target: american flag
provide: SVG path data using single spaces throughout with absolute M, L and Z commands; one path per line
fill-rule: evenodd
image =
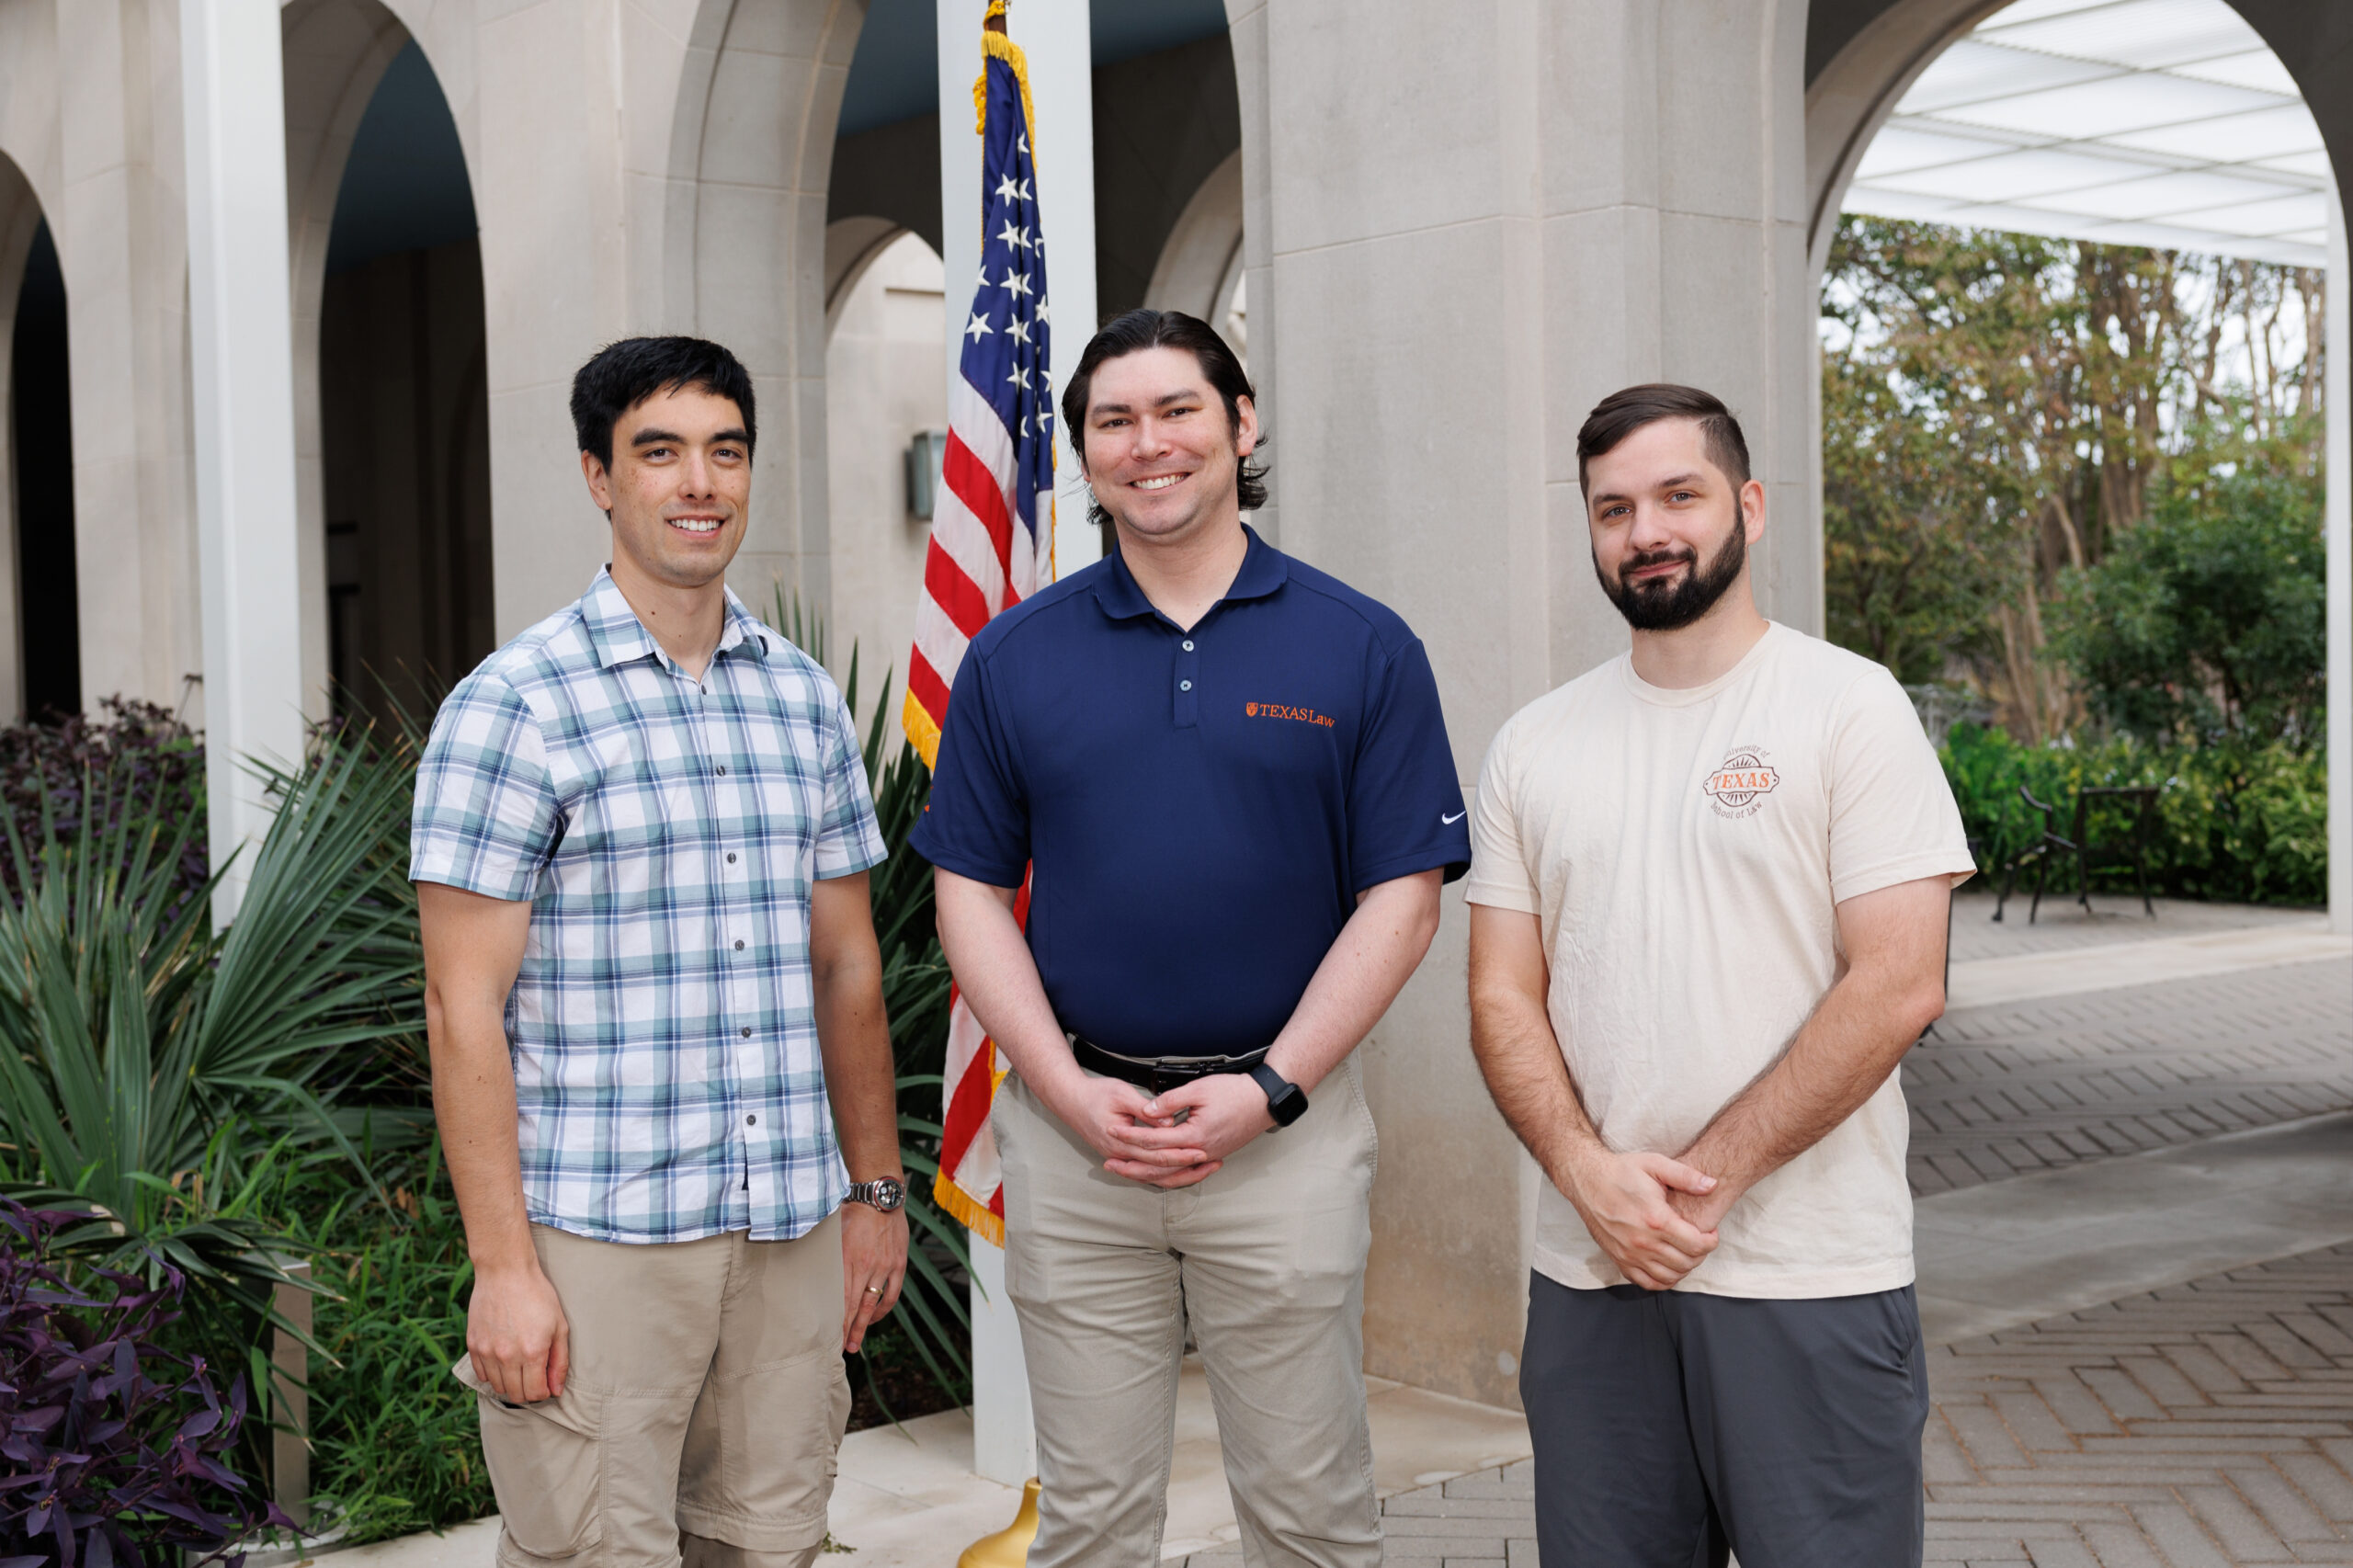
M 993 616 L 1053 580 L 1052 402 L 1045 262 L 1032 149 L 1034 127 L 1024 59 L 1003 31 L 1004 0 L 993 0 L 983 27 L 983 74 L 974 88 L 983 145 L 982 263 L 960 350 L 960 374 L 950 384 L 949 432 L 935 510 L 903 715 L 904 729 L 927 767 L 936 766 L 938 743 L 957 670 L 969 642 Z M 934 1195 L 942 1207 L 1000 1245 L 1003 1238 L 1002 1177 L 987 1119 L 998 1078 L 995 1049 L 959 992 L 953 998 L 947 1051 L 943 1141 Z M 1026 923 L 1029 890 L 1024 885 L 1015 911 Z

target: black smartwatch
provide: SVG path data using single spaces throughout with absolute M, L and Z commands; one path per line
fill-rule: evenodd
M 1308 1096 L 1298 1085 L 1286 1080 L 1271 1067 L 1262 1062 L 1250 1069 L 1250 1075 L 1267 1095 L 1269 1113 L 1279 1128 L 1287 1127 L 1296 1122 L 1308 1109 Z

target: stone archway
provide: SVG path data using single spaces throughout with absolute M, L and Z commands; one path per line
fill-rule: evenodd
M 691 331 L 728 346 L 751 370 L 759 404 L 760 436 L 755 460 L 756 519 L 729 578 L 747 603 L 765 605 L 779 584 L 813 607 L 829 607 L 832 592 L 827 502 L 824 361 L 827 338 L 826 190 L 843 90 L 865 11 L 863 0 L 706 0 L 696 15 L 672 119 L 658 311 L 668 329 Z
M 19 370 L 27 346 L 17 341 L 23 290 L 46 217 L 30 182 L 12 159 L 0 153 L 0 718 L 12 722 L 28 712 L 28 677 L 19 594 L 19 562 L 23 518 L 43 504 L 33 495 L 26 447 Z M 69 413 L 62 396 L 52 404 L 57 423 L 65 425 L 69 437 L 63 472 L 64 515 L 70 526 L 72 513 Z M 79 707 L 79 674 L 68 639 L 67 662 L 74 665 L 72 697 L 56 699 L 59 706 Z M 70 569 L 73 554 L 70 527 L 62 553 Z M 73 595 L 64 596 L 69 629 Z M 46 259 L 55 266 L 53 239 Z M 48 506 L 54 510 L 54 486 Z
M 437 69 L 400 17 L 377 0 L 298 0 L 284 12 L 290 233 L 297 437 L 298 541 L 306 709 L 370 711 L 422 709 L 494 646 L 484 308 L 481 261 L 467 150 Z
M 923 235 L 888 220 L 862 216 L 836 220 L 828 226 L 826 373 L 829 529 L 832 579 L 828 656 L 837 673 L 846 674 L 854 645 L 859 653 L 864 701 L 886 668 L 904 678 L 929 532 L 929 517 L 918 514 L 915 464 L 932 470 L 933 451 L 917 444 L 918 435 L 946 430 L 948 415 L 939 363 L 949 309 L 942 262 Z M 936 495 L 938 477 L 935 470 L 924 475 Z
M 1905 92 L 1944 51 L 2013 0 L 1826 0 L 1809 15 L 1805 108 L 1805 165 L 1809 256 L 1817 279 L 1824 267 L 1845 194 L 1866 151 Z M 2353 168 L 2353 93 L 2343 86 L 2353 65 L 2353 39 L 2345 27 L 2348 6 L 2298 0 L 2226 0 L 2289 69 L 2318 124 L 2336 169 Z
M 2353 5 L 2347 0 L 2224 0 L 2285 67 L 2319 130 L 2333 175 L 2326 317 L 2326 496 L 2324 514 L 2327 582 L 2329 755 L 2329 905 L 2332 926 L 2343 933 L 2353 926 L 2353 546 L 2347 538 L 2353 529 L 2353 394 L 2348 394 L 2347 316 L 2353 309 L 2345 228 L 2347 174 L 2353 167 Z M 1806 51 L 1805 156 L 1810 299 L 1816 298 L 1844 199 L 1870 145 L 1906 92 L 1945 50 L 2011 4 L 2009 0 L 1820 0 L 1809 12 Z M 1816 405 L 1814 447 L 1820 449 L 1820 409 Z
M 305 718 L 325 718 L 329 705 L 331 634 L 320 366 L 321 310 L 334 217 L 354 136 L 385 71 L 410 39 L 401 21 L 377 0 L 294 0 L 282 13 L 296 449 L 298 580 L 301 593 L 301 634 Z
M 1180 311 L 1200 318 L 1228 335 L 1227 317 L 1233 312 L 1237 291 L 1243 290 L 1245 233 L 1242 154 L 1238 148 L 1206 176 L 1179 215 L 1163 248 L 1143 299 L 1148 307 Z

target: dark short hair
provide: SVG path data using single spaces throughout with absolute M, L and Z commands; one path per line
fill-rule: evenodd
M 756 438 L 755 396 L 750 374 L 729 350 L 705 339 L 680 335 L 628 337 L 602 347 L 574 376 L 570 405 L 579 449 L 596 456 L 608 470 L 611 466 L 613 429 L 620 416 L 648 398 L 690 386 L 736 403 L 748 446 Z
M 1220 394 L 1228 415 L 1230 429 L 1239 437 L 1239 399 L 1257 397 L 1238 357 L 1222 336 L 1205 322 L 1184 312 L 1141 308 L 1128 311 L 1104 325 L 1088 343 L 1061 399 L 1065 431 L 1083 465 L 1085 458 L 1085 421 L 1094 372 L 1107 360 L 1157 347 L 1177 348 L 1192 353 L 1211 387 Z M 1253 512 L 1267 504 L 1266 464 L 1245 456 L 1237 463 L 1236 490 L 1240 509 Z M 1090 520 L 1108 529 L 1110 516 L 1097 501 L 1090 506 Z
M 1708 457 L 1738 488 L 1751 478 L 1750 458 L 1741 426 L 1722 400 L 1700 389 L 1671 383 L 1644 383 L 1613 392 L 1595 406 L 1577 434 L 1580 487 L 1586 486 L 1589 460 L 1607 454 L 1642 427 L 1667 419 L 1687 419 L 1700 425 Z

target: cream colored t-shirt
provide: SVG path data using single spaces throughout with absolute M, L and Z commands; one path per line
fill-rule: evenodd
M 1945 874 L 1957 885 L 1973 869 L 1955 801 L 1906 695 L 1883 666 L 1776 623 L 1732 672 L 1703 687 L 1672 691 L 1642 682 L 1625 655 L 1539 699 L 1507 722 L 1488 750 L 1474 807 L 1471 902 L 1538 915 L 1550 965 L 1549 1017 L 1590 1118 L 1611 1148 L 1679 1153 L 1719 1110 L 1775 1062 L 1843 968 L 1834 915 L 1837 903 L 1904 881 Z M 1898 1288 L 1914 1279 L 1904 1101 L 1895 1075 L 1824 1139 L 1742 1196 L 1720 1225 L 1720 1244 L 1679 1288 L 1719 1295 L 1783 1299 L 1858 1294 Z M 1625 1282 L 1566 1199 L 1547 1183 L 1540 1196 L 1533 1267 L 1567 1287 L 1594 1289 Z

